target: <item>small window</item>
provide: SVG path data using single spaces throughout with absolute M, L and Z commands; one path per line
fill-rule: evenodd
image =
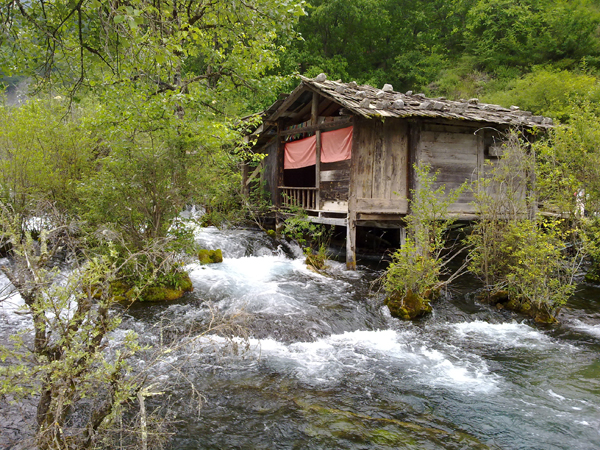
M 503 156 L 504 150 L 504 146 L 498 143 L 494 143 L 494 144 L 487 146 L 485 154 L 486 158 L 493 159 L 497 159 Z

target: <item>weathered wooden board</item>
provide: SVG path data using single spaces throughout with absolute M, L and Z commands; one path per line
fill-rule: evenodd
M 322 202 L 331 201 L 348 201 L 349 186 L 347 181 L 341 181 L 325 182 L 321 182 L 320 198 Z
M 376 120 L 356 122 L 354 135 L 355 142 L 354 167 L 352 182 L 358 198 L 395 199 L 399 196 L 405 199 L 408 190 L 407 185 L 408 151 L 407 123 L 403 120 L 388 120 L 384 122 Z
M 353 139 L 353 166 L 352 179 L 354 195 L 358 198 L 372 198 L 373 161 L 373 153 L 374 141 L 376 137 L 375 126 L 380 121 L 363 120 L 357 120 L 354 126 Z
M 422 126 L 424 131 L 429 131 L 439 133 L 462 133 L 474 135 L 474 134 L 483 132 L 480 124 L 474 127 L 472 126 L 457 124 L 452 124 L 430 123 L 424 122 Z
M 321 175 L 320 179 L 322 183 L 324 182 L 345 181 L 347 184 L 349 181 L 349 171 L 337 170 L 332 170 L 330 171 L 321 171 Z
M 348 210 L 348 202 L 346 201 L 323 201 L 322 208 L 320 208 L 324 211 L 333 212 L 347 212 Z
M 437 179 L 434 188 L 445 184 L 447 191 L 458 188 L 466 181 L 470 183 L 476 180 L 480 174 L 480 163 L 483 157 L 483 143 L 482 138 L 472 133 L 463 133 L 427 131 L 422 131 L 418 146 L 419 163 L 429 164 L 433 172 L 438 172 Z M 459 198 L 457 203 L 467 204 L 473 200 L 473 192 L 467 188 Z
M 377 120 L 373 121 L 376 129 L 376 133 L 371 144 L 371 149 L 373 169 L 373 174 L 371 182 L 371 198 L 385 198 L 385 190 L 386 182 L 386 158 L 384 146 L 386 139 L 383 122 Z
M 350 179 L 350 174 L 351 160 L 346 160 L 332 163 L 321 163 L 321 181 L 344 181 L 348 184 Z
M 356 198 L 356 211 L 366 213 L 382 214 L 389 213 L 406 214 L 408 210 L 408 203 L 407 199 L 399 197 L 395 199 L 384 199 L 362 198 Z
M 408 190 L 407 183 L 408 157 L 408 126 L 406 120 L 395 120 L 386 120 L 384 124 L 384 138 L 385 168 L 385 175 L 384 198 L 393 199 L 397 197 L 406 198 Z

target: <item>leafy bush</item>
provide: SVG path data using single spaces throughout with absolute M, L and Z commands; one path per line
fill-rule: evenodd
M 518 301 L 522 305 L 529 304 L 536 307 L 541 313 L 546 313 L 551 317 L 555 317 L 560 307 L 564 305 L 575 290 L 574 277 L 578 268 L 578 264 L 573 264 L 571 259 L 565 254 L 565 245 L 556 223 L 547 221 L 541 223 L 526 220 L 510 223 L 505 240 L 505 244 L 511 255 L 506 278 L 507 288 L 510 298 Z

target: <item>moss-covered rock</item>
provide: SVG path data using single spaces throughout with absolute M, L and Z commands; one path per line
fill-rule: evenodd
M 121 280 L 110 283 L 110 293 L 114 301 L 121 302 L 130 302 L 135 300 L 152 302 L 159 301 L 170 301 L 178 299 L 188 292 L 193 291 L 193 284 L 188 274 L 184 272 L 177 272 L 170 274 L 170 279 L 168 283 L 161 281 L 160 284 L 154 284 L 145 287 L 140 294 L 129 284 Z M 103 296 L 100 288 L 94 292 L 94 298 L 99 299 Z
M 221 249 L 213 250 L 201 249 L 198 253 L 198 258 L 201 264 L 206 264 L 219 263 L 223 262 L 223 258 Z
M 310 269 L 318 273 L 320 273 L 324 271 L 326 267 L 326 263 L 327 257 L 325 251 L 314 252 L 308 247 L 305 251 L 306 258 L 305 263 L 308 267 Z
M 392 316 L 403 320 L 412 320 L 431 312 L 432 310 L 430 303 L 430 298 L 435 294 L 429 291 L 422 297 L 413 293 L 412 291 L 408 291 L 405 295 L 397 294 L 387 297 L 385 303 L 388 307 Z
M 157 287 L 149 287 L 143 290 L 140 297 L 140 301 L 148 302 L 169 301 L 178 299 L 184 295 L 185 291 L 181 289 L 177 289 L 161 286 Z
M 552 314 L 550 310 L 546 307 L 544 305 L 540 306 L 533 304 L 531 302 L 510 296 L 508 292 L 502 290 L 478 296 L 480 300 L 495 305 L 497 309 L 507 309 L 527 316 L 539 323 L 546 323 L 548 324 L 557 322 L 556 316 Z
M 140 295 L 140 301 L 152 302 L 163 301 L 172 301 L 181 298 L 185 293 L 193 290 L 192 281 L 187 273 L 179 272 L 172 275 L 172 281 L 168 284 L 161 286 L 150 285 L 143 289 Z

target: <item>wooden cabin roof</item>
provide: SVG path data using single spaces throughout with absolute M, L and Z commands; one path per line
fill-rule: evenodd
M 249 134 L 245 138 L 247 142 L 255 139 L 255 145 L 260 147 L 274 137 L 277 119 L 285 117 L 298 121 L 305 120 L 310 116 L 310 105 L 313 91 L 330 101 L 333 106 L 339 105 L 340 114 L 353 115 L 369 119 L 376 118 L 407 118 L 416 117 L 485 123 L 489 125 L 501 125 L 530 128 L 536 127 L 546 129 L 554 126 L 551 118 L 534 115 L 530 112 L 521 110 L 516 106 L 506 108 L 499 105 L 482 103 L 477 98 L 456 101 L 448 100 L 442 97 L 429 98 L 422 94 L 415 94 L 410 91 L 403 93 L 394 91 L 391 85 L 387 84 L 380 89 L 367 85 L 359 85 L 355 82 L 346 83 L 328 80 L 323 73 L 313 79 L 300 76 L 301 82 L 290 94 L 281 94 L 276 102 L 266 110 L 246 118 L 261 116 L 263 124 L 252 130 L 248 130 Z
M 453 101 L 442 97 L 434 98 L 428 98 L 423 94 L 414 94 L 410 91 L 403 93 L 395 92 L 390 84 L 380 89 L 367 85 L 359 85 L 355 82 L 345 83 L 338 81 L 327 80 L 324 73 L 313 79 L 301 76 L 301 83 L 284 101 L 280 99 L 266 111 L 265 120 L 271 121 L 285 115 L 285 111 L 307 90 L 315 91 L 344 107 L 353 114 L 367 118 L 383 118 L 388 117 L 397 118 L 418 117 L 473 121 L 524 127 L 535 127 L 548 128 L 553 126 L 552 118 L 540 116 L 534 116 L 530 111 L 522 111 L 517 107 L 505 108 L 500 105 L 481 103 L 476 99 Z

